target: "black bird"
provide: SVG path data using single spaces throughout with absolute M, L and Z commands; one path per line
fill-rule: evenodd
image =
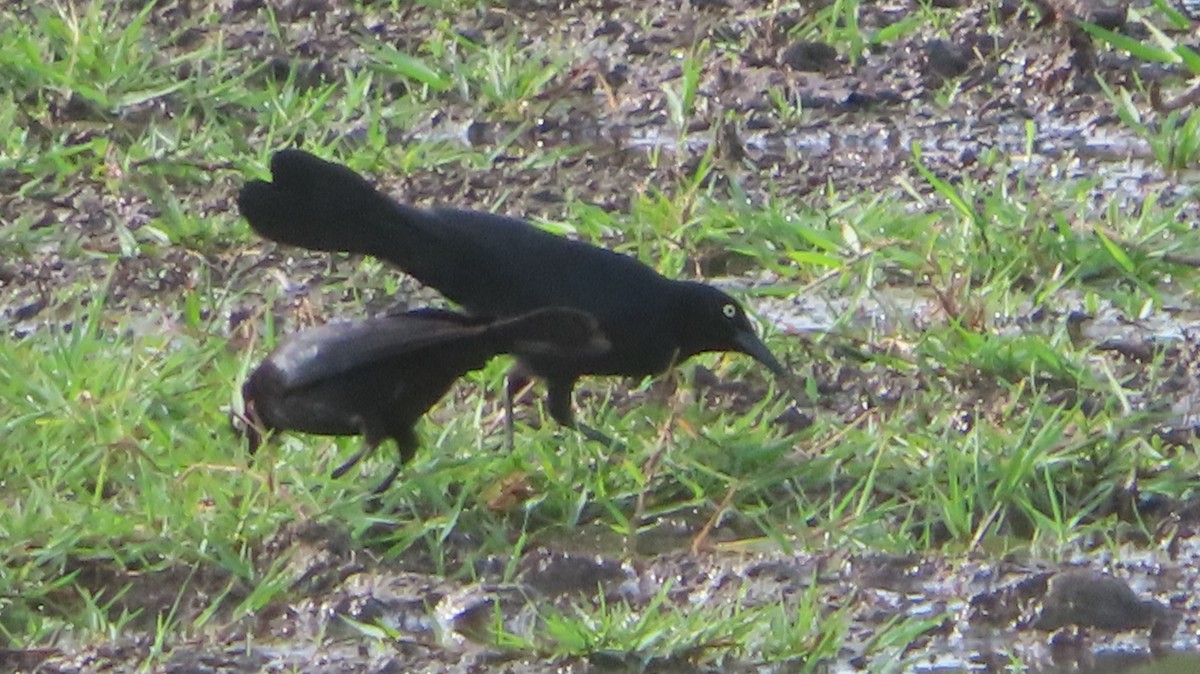
M 254 181 L 245 184 L 238 197 L 238 208 L 256 232 L 272 241 L 317 250 L 368 254 L 390 262 L 479 317 L 507 317 L 550 306 L 574 307 L 595 317 L 612 346 L 607 352 L 521 354 L 523 368 L 547 381 L 550 414 L 563 425 L 573 426 L 571 392 L 582 374 L 637 376 L 656 375 L 701 352 L 732 351 L 749 354 L 779 376 L 787 372 L 756 334 L 738 301 L 716 288 L 702 283 L 667 279 L 633 257 L 548 233 L 522 220 L 481 212 L 441 208 L 428 210 L 402 205 L 375 190 L 363 177 L 346 167 L 295 149 L 277 152 L 270 161 L 274 182 Z
M 426 309 L 357 322 L 333 323 L 300 332 L 281 345 L 250 375 L 242 388 L 252 451 L 258 446 L 264 430 L 292 430 L 325 435 L 365 435 L 364 447 L 332 474 L 338 478 L 387 438 L 395 439 L 400 457 L 394 469 L 374 491 L 379 493 L 387 489 L 418 446 L 414 425 L 463 374 L 483 367 L 495 354 L 512 353 L 524 358 L 551 357 L 601 353 L 609 347 L 595 319 L 583 312 L 567 308 L 546 308 L 495 323 L 444 310 Z

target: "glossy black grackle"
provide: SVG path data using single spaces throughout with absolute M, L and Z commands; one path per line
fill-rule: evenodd
M 418 447 L 414 425 L 448 390 L 455 380 L 467 372 L 481 368 L 496 354 L 513 353 L 523 358 L 562 357 L 578 354 L 599 354 L 610 348 L 595 319 L 583 312 L 567 308 L 546 308 L 515 317 L 492 322 L 444 310 L 424 309 L 357 322 L 333 323 L 300 332 L 281 345 L 250 375 L 242 388 L 252 450 L 258 446 L 263 430 L 292 430 L 325 435 L 365 435 L 364 447 L 332 474 L 339 477 L 387 438 L 395 439 L 400 457 L 394 469 L 374 491 L 385 491 Z
M 549 306 L 574 307 L 595 316 L 613 348 L 604 353 L 524 354 L 519 359 L 526 370 L 547 380 L 550 413 L 561 424 L 573 426 L 571 395 L 575 382 L 584 374 L 639 376 L 658 374 L 700 352 L 733 351 L 750 355 L 779 375 L 786 371 L 758 337 L 740 305 L 726 293 L 703 283 L 667 279 L 633 257 L 551 234 L 522 220 L 487 213 L 452 209 L 425 210 L 402 205 L 376 191 L 364 178 L 349 168 L 296 149 L 276 152 L 270 163 L 274 182 L 252 181 L 245 185 L 237 198 L 240 211 L 257 233 L 274 241 L 316 250 L 369 254 L 388 261 L 479 317 L 506 317 Z

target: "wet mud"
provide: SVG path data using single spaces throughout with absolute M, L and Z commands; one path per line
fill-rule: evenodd
M 683 549 L 651 555 L 619 555 L 537 546 L 517 560 L 485 558 L 474 561 L 472 581 L 457 581 L 438 576 L 404 558 L 379 562 L 332 527 L 303 523 L 285 528 L 264 546 L 261 562 L 284 566 L 292 600 L 265 606 L 244 618 L 222 621 L 205 635 L 173 641 L 158 659 L 161 672 L 313 671 L 349 672 L 432 671 L 518 671 L 541 672 L 637 671 L 713 672 L 874 671 L 898 660 L 911 672 L 1005 671 L 1017 661 L 1033 672 L 1171 672 L 1173 666 L 1195 666 L 1200 643 L 1195 570 L 1200 552 L 1192 538 L 1169 553 L 1130 548 L 1118 558 L 1084 553 L 1058 566 L 1021 559 L 963 559 L 838 552 L 791 554 L 757 551 L 743 543 L 729 542 L 705 551 Z M 845 639 L 836 657 L 813 662 L 801 657 L 774 663 L 725 657 L 716 662 L 701 652 L 660 657 L 617 652 L 550 656 L 555 645 L 546 634 L 547 621 L 580 607 L 593 612 L 603 605 L 627 605 L 632 616 L 642 612 L 687 612 L 718 604 L 734 606 L 749 615 L 768 606 L 797 621 L 804 612 L 846 625 Z M 0 652 L 6 671 L 84 672 L 103 664 L 106 671 L 133 671 L 151 651 L 149 635 L 131 630 L 131 635 L 107 645 Z M 203 604 L 171 606 L 181 580 L 191 583 L 200 599 L 219 589 L 225 580 L 170 572 L 131 581 L 148 627 L 166 610 L 187 622 Z M 904 649 L 880 650 L 876 641 L 884 629 L 899 623 L 913 626 Z

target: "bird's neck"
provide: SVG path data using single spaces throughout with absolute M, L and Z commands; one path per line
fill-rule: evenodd
M 706 305 L 705 300 L 696 290 L 699 284 L 686 281 L 675 281 L 669 308 L 671 315 L 668 324 L 674 338 L 677 348 L 673 362 L 677 363 L 714 347 L 706 343 L 703 317 L 700 315 Z

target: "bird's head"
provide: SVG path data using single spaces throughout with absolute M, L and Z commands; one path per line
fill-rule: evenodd
M 733 298 L 719 289 L 702 283 L 682 282 L 679 298 L 675 305 L 678 343 L 682 346 L 677 358 L 678 362 L 697 353 L 720 351 L 732 351 L 746 354 L 763 364 L 774 374 L 780 376 L 787 374 L 787 370 L 775 357 L 759 337 L 741 305 Z
M 247 440 L 249 453 L 253 455 L 262 444 L 267 433 L 264 421 L 259 414 L 257 409 L 254 377 L 252 376 L 243 384 L 241 404 L 230 411 L 229 418 L 230 426 L 236 434 Z

